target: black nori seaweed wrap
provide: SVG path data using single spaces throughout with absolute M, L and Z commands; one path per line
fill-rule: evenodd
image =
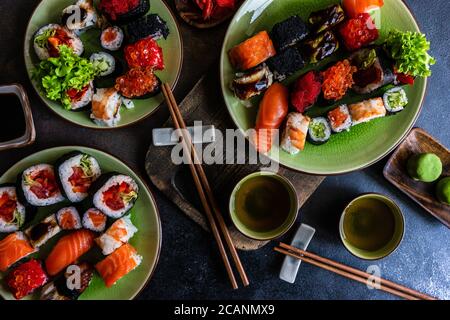
M 166 22 L 157 14 L 150 14 L 130 23 L 127 27 L 127 31 L 129 42 L 133 43 L 139 40 L 144 38 L 151 37 L 156 40 L 163 38 L 165 39 L 169 36 L 170 32 Z
M 108 20 L 114 24 L 127 24 L 145 15 L 150 9 L 150 1 L 148 0 L 140 0 L 138 6 L 134 9 L 124 14 L 119 14 L 115 20 L 109 15 L 105 12 L 101 11 L 106 17 Z
M 308 28 L 304 21 L 298 16 L 294 15 L 287 19 L 274 25 L 271 32 L 271 38 L 277 50 L 278 51 L 282 51 L 288 47 L 296 44 L 305 38 L 309 34 Z
M 289 48 L 269 59 L 267 63 L 274 76 L 277 81 L 283 81 L 287 77 L 293 74 L 297 71 L 301 69 L 305 66 L 305 62 L 301 54 L 297 48 L 293 47 L 289 47 Z
M 0 188 L 7 187 L 15 187 L 16 189 L 17 200 L 25 207 L 25 220 L 23 224 L 20 228 L 19 230 L 25 229 L 26 225 L 33 220 L 37 212 L 37 208 L 29 204 L 26 200 L 23 191 L 21 187 L 21 179 L 22 174 L 17 175 L 21 178 L 18 179 L 20 182 L 18 183 L 10 183 L 0 184 Z

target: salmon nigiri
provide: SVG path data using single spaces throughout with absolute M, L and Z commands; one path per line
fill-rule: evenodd
M 0 271 L 4 272 L 13 264 L 23 258 L 29 255 L 35 251 L 35 250 L 30 244 L 22 232 L 16 232 L 9 235 L 0 241 Z
M 113 286 L 117 281 L 137 267 L 139 266 L 142 261 L 142 257 L 138 255 L 136 249 L 127 243 L 123 245 L 118 249 L 108 256 L 103 260 L 96 264 L 95 268 L 103 279 L 107 287 Z
M 372 10 L 380 8 L 384 5 L 384 1 L 382 0 L 343 0 L 343 6 L 345 11 L 349 16 L 353 18 L 362 13 L 367 13 L 371 11 Z
M 50 253 L 45 262 L 46 267 L 48 274 L 52 276 L 57 274 L 70 264 L 75 262 L 76 260 L 93 247 L 95 235 L 92 231 L 82 229 L 84 230 L 79 230 L 65 236 L 60 239 Z

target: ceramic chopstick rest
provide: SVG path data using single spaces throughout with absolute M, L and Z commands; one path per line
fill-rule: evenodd
M 152 130 L 153 144 L 156 146 L 166 146 L 175 145 L 179 142 L 178 135 L 174 133 L 175 129 L 171 128 L 156 128 Z M 216 139 L 215 128 L 212 124 L 207 126 L 202 126 L 201 128 L 195 127 L 189 127 L 187 128 L 192 138 L 192 142 L 195 144 L 204 143 L 210 143 L 215 142 Z M 194 134 L 194 130 L 199 130 L 199 131 Z

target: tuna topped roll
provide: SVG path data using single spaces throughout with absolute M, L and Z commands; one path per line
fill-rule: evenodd
M 70 201 L 75 203 L 84 200 L 87 196 L 92 183 L 101 175 L 101 169 L 96 159 L 90 155 L 78 152 L 72 152 L 62 157 L 58 160 L 56 165 L 58 178 L 57 178 L 62 191 Z
M 39 164 L 28 168 L 19 176 L 18 187 L 17 187 L 19 199 L 22 203 L 27 203 L 33 206 L 46 206 L 58 203 L 65 199 L 60 190 L 56 180 L 53 166 L 46 164 Z
M 16 189 L 14 185 L 4 185 L 0 187 L 0 233 L 4 232 L 7 233 L 18 231 L 25 221 L 26 217 L 26 208 L 23 204 L 19 202 L 17 198 Z
M 116 173 L 111 173 L 101 177 L 95 184 L 94 190 L 93 201 L 94 206 L 111 218 L 120 218 L 132 208 L 138 197 L 139 188 L 134 179 L 128 176 Z

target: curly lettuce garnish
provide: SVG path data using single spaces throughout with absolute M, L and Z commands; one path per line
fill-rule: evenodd
M 94 172 L 93 172 L 91 160 L 89 155 L 84 155 L 81 157 L 80 164 L 81 168 L 85 176 L 85 177 L 90 178 L 94 176 Z
M 54 36 L 56 32 L 56 30 L 52 29 L 48 29 L 41 34 L 37 36 L 36 36 L 34 40 L 37 45 L 42 48 L 46 48 L 48 45 L 48 40 L 49 38 Z
M 138 194 L 134 191 L 129 192 L 131 193 L 120 193 L 120 196 L 122 200 L 123 200 L 125 204 L 127 204 L 136 200 L 138 196 Z

